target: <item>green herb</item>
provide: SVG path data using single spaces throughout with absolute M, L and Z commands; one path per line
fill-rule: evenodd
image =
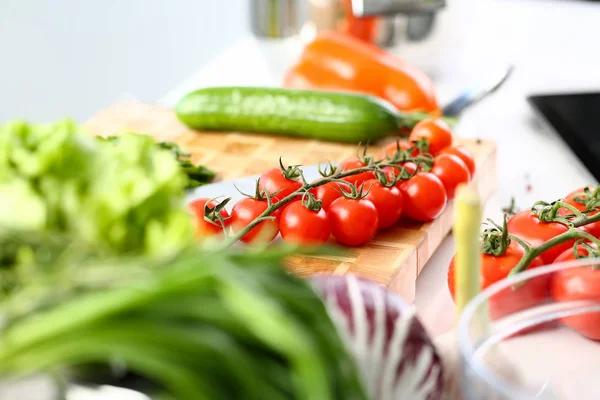
M 185 189 L 190 189 L 204 185 L 213 181 L 215 174 L 213 171 L 201 165 L 194 165 L 191 161 L 183 159 L 179 159 L 180 166 L 188 177 L 188 181 Z

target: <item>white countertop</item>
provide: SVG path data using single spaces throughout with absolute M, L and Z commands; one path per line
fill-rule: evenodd
M 535 116 L 525 97 L 530 93 L 600 90 L 600 56 L 594 43 L 600 35 L 600 4 L 572 1 L 454 0 L 442 15 L 434 35 L 422 44 L 401 43 L 393 51 L 403 58 L 423 68 L 436 82 L 442 102 L 490 70 L 510 64 L 516 65 L 513 76 L 497 94 L 465 113 L 455 133 L 460 136 L 488 138 L 496 141 L 498 146 L 498 190 L 486 206 L 485 216 L 500 220 L 502 207 L 508 204 L 511 196 L 516 196 L 517 206 L 526 207 L 538 199 L 553 200 L 576 188 L 596 181 L 558 136 Z M 187 91 L 201 87 L 219 85 L 278 85 L 285 70 L 300 52 L 301 40 L 261 41 L 249 36 L 224 52 L 211 63 L 166 95 L 160 103 L 171 106 Z M 433 336 L 451 329 L 453 321 L 453 306 L 446 285 L 446 268 L 453 254 L 453 240 L 450 235 L 441 245 L 418 278 L 415 304 L 423 322 Z

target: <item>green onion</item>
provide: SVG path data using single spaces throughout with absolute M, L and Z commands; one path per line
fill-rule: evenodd
M 234 250 L 221 251 L 193 250 L 170 260 L 155 261 L 139 258 L 79 262 L 86 257 L 66 258 L 42 267 L 66 274 L 79 269 L 92 274 L 102 271 L 101 280 L 78 279 L 76 274 L 58 302 L 51 296 L 26 296 L 31 285 L 51 287 L 49 275 L 42 275 L 34 283 L 20 282 L 0 304 L 8 318 L 0 332 L 0 380 L 49 372 L 62 374 L 67 379 L 91 383 L 112 366 L 124 366 L 127 373 L 142 377 L 152 383 L 152 395 L 182 400 L 203 399 L 326 399 L 361 400 L 366 398 L 353 359 L 347 352 L 326 312 L 325 307 L 307 283 L 286 273 L 282 266 L 283 252 L 248 254 Z M 16 303 L 9 301 L 17 297 L 32 304 L 24 313 L 12 308 Z M 120 376 L 112 376 L 117 384 Z

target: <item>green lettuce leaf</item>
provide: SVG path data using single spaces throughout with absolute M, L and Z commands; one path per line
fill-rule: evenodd
M 116 142 L 97 140 L 71 121 L 66 120 L 51 124 L 35 125 L 20 121 L 9 122 L 0 128 L 0 230 L 65 234 L 104 254 L 138 254 L 161 255 L 176 253 L 188 245 L 193 238 L 191 221 L 184 204 L 184 190 L 188 184 L 188 178 L 171 150 L 161 147 L 150 137 L 144 135 L 124 134 Z

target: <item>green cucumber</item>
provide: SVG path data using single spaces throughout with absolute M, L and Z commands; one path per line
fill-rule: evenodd
M 373 142 L 390 135 L 401 135 L 406 133 L 400 128 L 413 126 L 415 121 L 398 112 L 390 103 L 375 97 L 366 95 L 335 92 L 273 88 L 243 87 L 214 87 L 193 91 L 182 98 L 175 107 L 179 120 L 192 129 L 214 131 L 234 131 L 273 134 L 321 140 L 354 143 Z

